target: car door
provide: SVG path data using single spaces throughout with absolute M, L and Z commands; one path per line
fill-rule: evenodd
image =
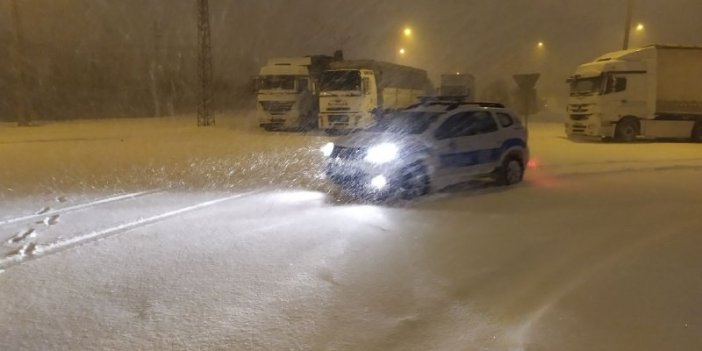
M 436 177 L 451 183 L 462 180 L 479 173 L 490 167 L 490 163 L 496 157 L 494 149 L 499 149 L 500 145 L 499 141 L 495 139 L 495 133 L 498 129 L 497 125 L 488 111 L 468 111 L 458 113 L 446 119 L 442 125 L 438 127 L 434 135 L 438 149 Z

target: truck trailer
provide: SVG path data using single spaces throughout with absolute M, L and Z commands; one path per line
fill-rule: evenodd
M 257 114 L 260 126 L 267 130 L 292 129 L 312 129 L 317 127 L 319 107 L 319 82 L 322 72 L 328 69 L 331 62 L 343 59 L 341 52 L 337 52 L 334 56 L 314 55 L 299 57 L 269 59 L 266 65 L 261 67 L 257 82 Z
M 608 53 L 578 67 L 574 75 L 569 78 L 570 92 L 567 108 L 566 133 L 570 138 L 587 137 L 602 139 L 613 139 L 626 142 L 641 138 L 651 139 L 660 138 L 689 139 L 702 142 L 702 47 L 652 45 L 645 47 Z
M 455 74 L 441 74 L 441 84 L 439 90 L 439 95 L 442 96 L 463 97 L 465 101 L 475 101 L 475 80 L 474 75 L 457 73 Z
M 371 60 L 354 60 L 348 61 L 333 62 L 328 70 L 323 73 L 320 86 L 320 103 L 319 126 L 330 134 L 347 132 L 356 129 L 363 129 L 373 126 L 384 114 L 404 108 L 416 103 L 419 97 L 432 94 L 432 86 L 426 71 L 412 67 Z

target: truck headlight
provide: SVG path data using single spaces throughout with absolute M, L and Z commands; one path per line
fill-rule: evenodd
M 365 160 L 372 163 L 379 164 L 387 163 L 396 159 L 398 154 L 398 149 L 396 145 L 392 143 L 383 143 L 369 148 L 365 157 Z
M 326 144 L 321 148 L 321 150 L 322 154 L 326 157 L 330 157 L 333 152 L 334 148 L 334 143 L 330 142 Z

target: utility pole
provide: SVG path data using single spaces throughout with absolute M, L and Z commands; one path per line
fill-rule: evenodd
M 151 63 L 149 72 L 151 81 L 151 90 L 154 107 L 154 117 L 162 117 L 160 85 L 161 85 L 163 78 L 163 62 L 161 52 L 161 44 L 163 36 L 161 25 L 159 21 L 154 21 L 152 29 L 153 33 L 154 49 L 153 55 L 151 58 Z
M 199 49 L 198 58 L 198 73 L 199 77 L 198 98 L 198 126 L 211 126 L 215 124 L 214 107 L 214 96 L 212 87 L 213 71 L 210 32 L 209 9 L 208 0 L 197 0 L 198 8 L 197 7 L 198 17 L 198 45 Z
M 627 2 L 624 33 L 623 44 L 623 50 L 628 50 L 630 36 L 631 24 L 633 8 L 633 0 L 626 0 Z
M 19 126 L 27 126 L 31 124 L 31 109 L 28 103 L 26 68 L 26 61 L 23 30 L 19 8 L 17 0 L 12 0 L 11 5 L 15 36 L 15 44 L 13 50 L 13 56 L 15 68 L 17 72 L 16 107 L 17 122 Z

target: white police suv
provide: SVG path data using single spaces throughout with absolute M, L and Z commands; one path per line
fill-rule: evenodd
M 527 132 L 515 115 L 501 104 L 428 100 L 402 111 L 386 116 L 372 128 L 341 137 L 333 143 L 326 144 L 321 151 L 327 159 L 326 177 L 351 194 L 378 195 L 400 194 L 403 198 L 412 198 L 459 183 L 478 178 L 492 178 L 503 186 L 521 182 L 528 161 Z

